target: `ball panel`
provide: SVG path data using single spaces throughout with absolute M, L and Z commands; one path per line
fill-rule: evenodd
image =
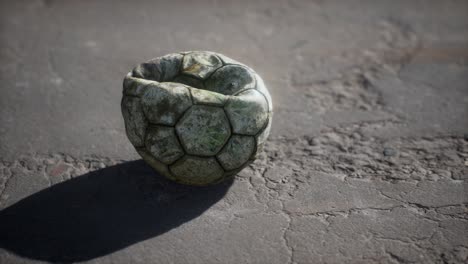
M 255 86 L 255 79 L 253 73 L 245 67 L 238 65 L 228 65 L 224 66 L 218 70 L 211 76 L 205 81 L 205 88 L 208 90 L 227 95 L 232 95 L 242 90 L 256 87 Z
M 124 120 L 126 131 L 127 136 L 132 144 L 136 147 L 143 146 L 144 142 L 145 132 L 148 125 L 143 112 L 140 102 L 139 98 L 136 97 L 124 96 L 121 102 L 121 107 L 122 113 Z
M 190 92 L 188 87 L 181 84 L 165 82 L 166 83 L 153 83 L 148 85 L 147 88 L 142 97 L 142 106 L 146 117 L 150 122 L 154 124 L 169 125 L 173 126 L 180 117 L 192 104 Z
M 243 65 L 243 64 L 222 54 L 217 53 L 216 55 L 221 59 L 224 65 L 234 64 L 237 65 Z
M 147 130 L 146 134 L 145 145 L 146 149 L 158 160 L 166 164 L 170 164 L 180 158 L 184 155 L 184 151 L 180 145 L 176 135 L 174 127 L 156 126 L 150 126 Z
M 204 85 L 202 81 L 198 79 L 197 78 L 182 74 L 175 77 L 172 81 L 173 82 L 179 83 L 190 86 L 191 87 L 202 89 L 204 89 Z
M 205 156 L 215 155 L 223 146 L 230 136 L 230 129 L 229 122 L 222 108 L 211 106 L 194 105 L 194 106 L 190 108 L 176 125 L 176 130 L 179 137 L 184 148 L 189 154 Z
M 142 63 L 138 65 L 133 69 L 132 74 L 133 77 L 150 80 L 156 81 L 160 81 L 162 76 L 163 71 L 160 63 L 160 58 L 156 58 L 146 62 Z
M 181 66 L 182 61 L 184 56 L 180 54 L 176 53 L 172 53 L 174 54 L 169 54 L 162 57 L 160 57 L 160 61 L 159 62 L 162 68 L 163 72 L 161 80 L 162 82 L 166 82 L 170 81 L 179 74 Z
M 148 152 L 144 149 L 137 148 L 139 149 L 136 149 L 139 154 L 143 159 L 147 163 L 154 169 L 163 176 L 172 180 L 176 180 L 176 179 L 172 174 L 169 169 L 168 166 L 157 160 Z
M 264 144 L 261 144 L 257 145 L 257 146 L 255 151 L 249 159 L 250 162 L 252 162 L 256 160 L 263 151 L 264 148 Z
M 227 96 L 218 93 L 207 91 L 208 90 L 194 89 L 192 87 L 191 91 L 194 104 L 212 105 L 217 106 L 223 106 L 227 100 Z
M 268 115 L 268 120 L 266 125 L 256 136 L 256 141 L 257 147 L 255 153 L 251 156 L 250 160 L 255 160 L 260 153 L 262 152 L 266 141 L 270 133 L 272 122 L 272 117 L 273 113 L 271 111 Z
M 125 78 L 124 80 L 123 87 L 123 91 L 124 95 L 133 96 L 139 97 L 143 95 L 146 89 L 146 86 L 151 83 L 154 83 L 154 81 L 132 77 L 130 72 Z
M 217 156 L 218 160 L 224 169 L 228 171 L 236 169 L 241 167 L 244 163 L 248 161 L 250 157 L 253 153 L 255 149 L 255 139 L 251 136 L 247 136 L 233 135 L 228 142 Z
M 214 183 L 223 178 L 224 171 L 218 163 L 215 158 L 205 158 L 190 156 L 187 155 L 182 158 L 169 167 L 175 178 L 180 182 L 185 184 L 198 185 L 205 185 Z
M 220 67 L 222 66 L 222 62 L 215 54 L 210 52 L 195 51 L 185 55 L 183 60 L 182 71 L 185 74 L 193 76 L 202 79 L 204 79 L 211 74 Z
M 270 94 L 267 89 L 262 78 L 257 74 L 255 74 L 255 77 L 257 82 L 256 89 L 260 92 L 265 96 L 268 103 L 268 110 L 269 112 L 273 111 L 272 99 Z
M 268 105 L 266 99 L 259 91 L 252 89 L 240 93 L 238 96 L 230 98 L 224 107 L 233 128 L 233 133 L 247 135 L 255 135 L 264 127 L 268 117 Z
M 268 117 L 267 124 L 263 130 L 256 136 L 257 140 L 257 144 L 264 144 L 268 137 L 270 132 L 272 123 L 272 118 L 273 114 L 271 111 L 269 114 L 268 112 Z
M 252 163 L 252 160 L 248 160 L 248 161 L 241 165 L 242 166 L 238 168 L 233 170 L 227 171 L 224 174 L 224 179 L 226 180 L 234 177 L 246 167 Z
M 132 74 L 133 77 L 161 82 L 165 81 L 169 81 L 173 79 L 178 74 L 182 63 L 183 55 L 177 53 L 173 53 L 147 61 L 138 65 L 133 69 Z

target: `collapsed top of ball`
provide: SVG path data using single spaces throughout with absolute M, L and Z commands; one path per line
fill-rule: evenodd
M 165 55 L 140 64 L 127 74 L 124 80 L 122 108 L 128 138 L 143 158 L 163 175 L 169 178 L 185 184 L 204 185 L 221 181 L 234 175 L 253 160 L 262 147 L 271 128 L 272 106 L 271 98 L 261 77 L 250 68 L 221 54 L 205 51 L 193 51 Z

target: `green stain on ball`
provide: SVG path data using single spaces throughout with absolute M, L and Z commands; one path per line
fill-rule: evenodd
M 192 51 L 193 52 L 175 53 L 150 60 L 139 65 L 125 76 L 124 84 L 124 98 L 122 102 L 122 111 L 128 137 L 144 160 L 161 174 L 180 183 L 194 185 L 205 185 L 214 184 L 231 177 L 254 160 L 268 136 L 271 125 L 272 111 L 271 98 L 262 79 L 250 68 L 223 55 L 212 52 Z

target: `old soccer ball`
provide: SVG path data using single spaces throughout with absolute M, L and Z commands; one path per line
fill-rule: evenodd
M 170 54 L 140 64 L 127 74 L 124 80 L 121 107 L 127 135 L 130 141 L 144 160 L 164 176 L 180 183 L 192 185 L 207 185 L 216 183 L 232 177 L 254 160 L 256 156 L 262 149 L 270 130 L 272 119 L 272 100 L 262 78 L 250 68 L 221 54 L 204 51 L 194 51 Z

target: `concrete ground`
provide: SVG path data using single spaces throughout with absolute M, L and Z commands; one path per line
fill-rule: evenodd
M 78 262 L 99 263 L 468 263 L 468 1 L 299 1 L 109 1 L 42 1 L 0 1 L 0 211 L 0 263 Z M 138 63 L 173 51 L 210 50 L 223 53 L 250 66 L 262 75 L 272 94 L 275 110 L 272 133 L 261 157 L 237 176 L 235 181 L 208 188 L 180 186 L 163 179 L 141 161 L 126 137 L 120 110 L 123 76 Z

